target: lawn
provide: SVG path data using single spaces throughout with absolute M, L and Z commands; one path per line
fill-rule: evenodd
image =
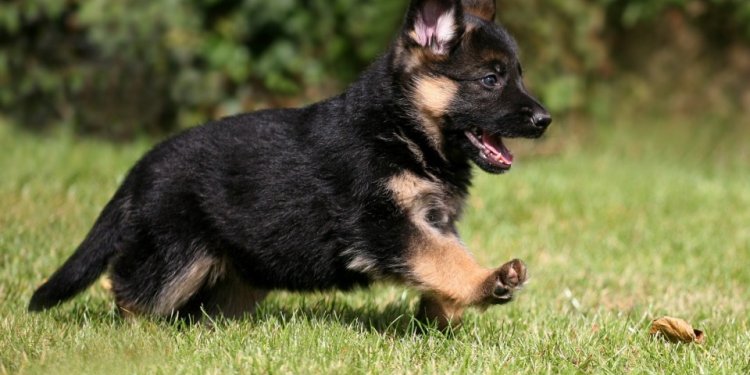
M 166 373 L 577 373 L 750 373 L 750 163 L 748 134 L 702 124 L 600 124 L 581 131 L 566 123 L 557 124 L 545 140 L 514 145 L 518 162 L 511 173 L 498 177 L 478 173 L 461 230 L 464 240 L 484 265 L 498 265 L 515 256 L 527 261 L 532 279 L 514 304 L 468 314 L 463 328 L 449 334 L 417 331 L 410 315 L 418 296 L 402 286 L 385 284 L 354 293 L 271 294 L 252 319 L 192 325 L 145 318 L 127 322 L 119 317 L 102 283 L 98 283 L 73 301 L 49 312 L 31 315 L 24 310 L 34 288 L 73 251 L 129 167 L 151 145 L 148 139 L 120 146 L 61 134 L 41 136 L 24 133 L 0 122 L 0 368 L 0 373 Z M 707 333 L 703 345 L 670 344 L 648 337 L 650 320 L 665 315 L 681 317 Z

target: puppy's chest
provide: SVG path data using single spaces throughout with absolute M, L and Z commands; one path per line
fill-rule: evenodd
M 449 185 L 436 179 L 418 176 L 410 172 L 405 171 L 391 177 L 388 181 L 387 185 L 389 192 L 400 211 L 407 217 L 409 221 L 421 231 L 432 232 L 436 234 L 449 235 L 455 234 L 455 223 L 461 214 L 465 196 Z

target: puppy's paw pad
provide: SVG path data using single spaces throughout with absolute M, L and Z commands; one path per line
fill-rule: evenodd
M 490 304 L 503 304 L 512 301 L 514 292 L 522 287 L 527 279 L 527 270 L 525 265 L 521 260 L 515 259 L 503 265 L 494 272 L 489 281 L 490 285 L 489 290 L 490 294 L 487 299 Z
M 523 261 L 516 259 L 506 263 L 497 270 L 498 281 L 508 288 L 517 289 L 524 285 L 527 279 L 527 268 Z
M 513 294 L 513 290 L 508 288 L 503 285 L 498 281 L 498 282 L 494 289 L 492 293 L 493 298 L 501 301 L 506 300 L 508 301 L 512 299 Z

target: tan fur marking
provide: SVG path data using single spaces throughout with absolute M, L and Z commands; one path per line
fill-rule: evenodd
M 438 208 L 443 210 L 449 217 L 454 219 L 460 215 L 462 201 L 461 197 L 454 194 L 448 191 L 441 185 L 429 179 L 420 177 L 410 172 L 404 172 L 391 178 L 388 182 L 387 188 L 392 192 L 397 203 L 410 217 L 413 223 L 426 232 L 432 232 L 437 230 L 426 221 L 425 215 L 430 208 Z
M 393 193 L 397 203 L 408 212 L 416 211 L 420 207 L 419 199 L 431 194 L 441 194 L 441 188 L 435 183 L 426 179 L 420 178 L 412 173 L 405 172 L 391 178 L 388 183 L 388 187 Z
M 455 235 L 442 233 L 426 221 L 425 214 L 434 202 L 429 197 L 447 199 L 448 195 L 441 189 L 440 185 L 407 172 L 391 178 L 388 188 L 393 192 L 396 202 L 409 216 L 417 231 L 408 247 L 409 257 L 407 264 L 411 272 L 412 280 L 420 290 L 433 293 L 459 306 L 466 306 L 479 303 L 484 296 L 483 286 L 493 271 L 480 266 L 467 251 Z
M 193 262 L 187 269 L 172 279 L 159 295 L 153 310 L 154 314 L 169 315 L 183 304 L 201 288 L 208 279 L 215 281 L 219 275 L 212 274 L 218 263 L 215 258 L 205 257 L 201 257 L 193 261 Z
M 483 286 L 488 278 L 492 275 L 493 271 L 480 266 L 461 244 L 457 239 L 439 238 L 429 234 L 416 239 L 410 248 L 412 254 L 408 262 L 413 277 L 419 288 L 436 294 L 453 302 L 460 306 L 467 306 L 480 303 L 484 295 Z
M 419 38 L 415 30 L 410 30 L 408 34 L 411 39 L 415 42 L 418 42 Z
M 414 91 L 414 99 L 421 114 L 425 134 L 426 134 L 438 151 L 442 151 L 443 137 L 441 127 L 441 118 L 446 112 L 458 91 L 458 84 L 446 77 L 423 76 L 419 76 L 415 78 Z
M 415 98 L 418 105 L 432 117 L 439 117 L 445 114 L 449 105 L 458 91 L 458 84 L 446 77 L 421 76 L 416 78 L 415 89 Z

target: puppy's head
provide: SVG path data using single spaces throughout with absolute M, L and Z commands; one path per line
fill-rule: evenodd
M 528 93 L 523 84 L 523 73 L 517 54 L 516 41 L 495 21 L 495 0 L 412 0 L 401 34 L 396 45 L 394 63 L 404 89 L 425 132 L 440 152 L 459 152 L 465 154 L 484 170 L 493 173 L 501 173 L 510 169 L 514 157 L 504 144 L 502 139 L 517 137 L 536 138 L 542 135 L 551 122 L 551 117 L 541 104 Z

